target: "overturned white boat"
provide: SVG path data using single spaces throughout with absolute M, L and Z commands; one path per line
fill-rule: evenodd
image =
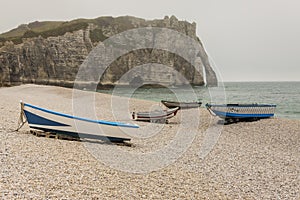
M 134 124 L 115 122 L 106 121 L 102 120 L 95 120 L 84 118 L 74 116 L 57 112 L 43 108 L 32 105 L 21 101 L 21 116 L 25 117 L 25 119 L 21 121 L 25 122 L 27 121 L 31 129 L 39 130 L 47 132 L 50 132 L 67 135 L 73 137 L 87 138 L 94 139 L 108 140 L 114 142 L 121 142 L 131 140 L 130 136 L 125 133 L 130 129 L 135 129 L 140 127 Z

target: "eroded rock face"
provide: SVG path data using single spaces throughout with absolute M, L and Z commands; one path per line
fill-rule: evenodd
M 44 38 L 40 36 L 26 39 L 20 44 L 16 45 L 11 42 L 5 42 L 4 46 L 0 48 L 0 86 L 7 86 L 25 83 L 48 84 L 68 87 L 72 87 L 79 68 L 88 55 L 91 50 L 101 42 L 101 38 L 107 38 L 129 29 L 141 27 L 159 27 L 170 28 L 186 35 L 197 41 L 202 45 L 196 35 L 196 24 L 177 20 L 173 15 L 171 18 L 167 17 L 162 20 L 156 20 L 148 21 L 132 17 L 123 17 L 121 21 L 125 23 L 121 23 L 119 18 L 117 22 L 112 19 L 106 25 L 100 26 L 91 22 L 87 28 L 71 32 L 68 32 L 60 36 Z M 196 64 L 205 69 L 206 73 L 207 85 L 213 86 L 217 84 L 216 75 L 211 67 L 204 49 L 202 48 L 194 58 L 194 62 L 191 64 L 176 54 L 161 50 L 142 49 L 130 52 L 115 60 L 105 72 L 100 81 L 100 85 L 128 84 L 132 83 L 134 77 L 141 82 L 145 84 L 152 84 L 149 77 L 153 76 L 163 80 L 168 85 L 181 85 L 189 83 L 196 85 L 204 85 L 203 74 L 195 70 L 192 64 Z M 176 75 L 171 71 L 161 71 L 157 68 L 145 68 L 142 73 L 131 74 L 127 79 L 122 76 L 136 66 L 149 63 L 156 63 L 168 66 L 177 71 L 186 78 L 184 80 Z M 99 32 L 100 36 L 100 41 L 94 36 Z M 123 77 L 122 81 L 118 80 Z

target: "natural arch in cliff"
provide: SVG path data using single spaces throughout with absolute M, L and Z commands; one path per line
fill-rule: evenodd
M 106 70 L 100 80 L 100 85 L 115 85 L 116 83 L 124 85 L 128 85 L 132 82 L 135 77 L 139 77 L 139 79 L 143 81 L 143 84 L 157 84 L 152 81 L 153 77 L 166 85 L 183 85 L 187 84 L 200 85 L 204 85 L 204 82 L 202 72 L 198 72 L 192 64 L 183 58 L 173 53 L 164 50 L 154 49 L 141 49 L 139 50 L 132 51 L 120 57 L 113 62 Z M 151 67 L 151 63 L 155 64 L 159 64 L 167 66 L 166 68 L 162 67 L 160 70 L 156 67 Z M 138 71 L 133 70 L 135 67 L 150 64 Z M 185 80 L 173 72 L 175 71 L 179 72 L 185 79 Z

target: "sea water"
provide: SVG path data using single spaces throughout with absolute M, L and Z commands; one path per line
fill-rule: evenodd
M 276 112 L 276 116 L 282 118 L 300 119 L 300 82 L 227 82 L 219 84 L 218 90 L 221 90 L 223 103 L 254 103 L 275 104 L 277 105 Z M 185 87 L 155 88 L 140 88 L 136 89 L 123 87 L 109 90 L 98 90 L 102 93 L 107 93 L 119 96 L 123 96 L 160 102 L 160 100 L 169 100 L 194 101 L 201 100 L 203 106 L 207 103 L 215 103 L 216 101 L 214 94 L 214 88 L 202 87 L 195 87 L 189 88 Z M 220 99 L 218 99 L 218 103 L 220 103 Z

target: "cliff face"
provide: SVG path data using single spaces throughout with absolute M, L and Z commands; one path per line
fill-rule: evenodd
M 200 42 L 196 35 L 196 24 L 177 20 L 173 15 L 171 18 L 165 16 L 165 19 L 148 21 L 142 19 L 131 17 L 121 17 L 117 18 L 107 17 L 99 18 L 91 20 L 72 21 L 62 27 L 61 23 L 56 26 L 54 30 L 49 28 L 45 31 L 37 31 L 31 27 L 41 26 L 41 22 L 37 22 L 29 24 L 23 35 L 16 39 L 4 39 L 0 37 L 0 68 L 0 86 L 7 86 L 25 83 L 48 84 L 68 87 L 72 87 L 79 67 L 86 58 L 92 49 L 107 38 L 114 35 L 129 29 L 143 27 L 155 27 L 170 28 L 186 35 Z M 121 84 L 118 79 L 129 70 L 138 65 L 150 63 L 159 63 L 175 69 L 183 75 L 189 83 L 197 85 L 204 85 L 203 74 L 195 71 L 193 66 L 185 60 L 179 56 L 166 51 L 158 50 L 141 49 L 127 54 L 114 61 L 102 77 L 100 83 L 102 85 L 111 84 L 109 85 Z M 150 68 L 139 74 L 134 74 L 137 78 L 145 84 L 152 84 L 149 78 L 149 74 L 163 80 L 169 85 L 180 85 L 188 84 L 171 72 L 164 72 L 160 71 L 156 68 Z M 204 49 L 202 48 L 195 60 L 196 63 L 205 69 L 207 84 L 213 86 L 217 84 L 216 76 L 211 67 Z M 122 84 L 131 84 L 129 77 L 127 82 L 123 80 Z M 22 29 L 25 29 L 23 24 Z

